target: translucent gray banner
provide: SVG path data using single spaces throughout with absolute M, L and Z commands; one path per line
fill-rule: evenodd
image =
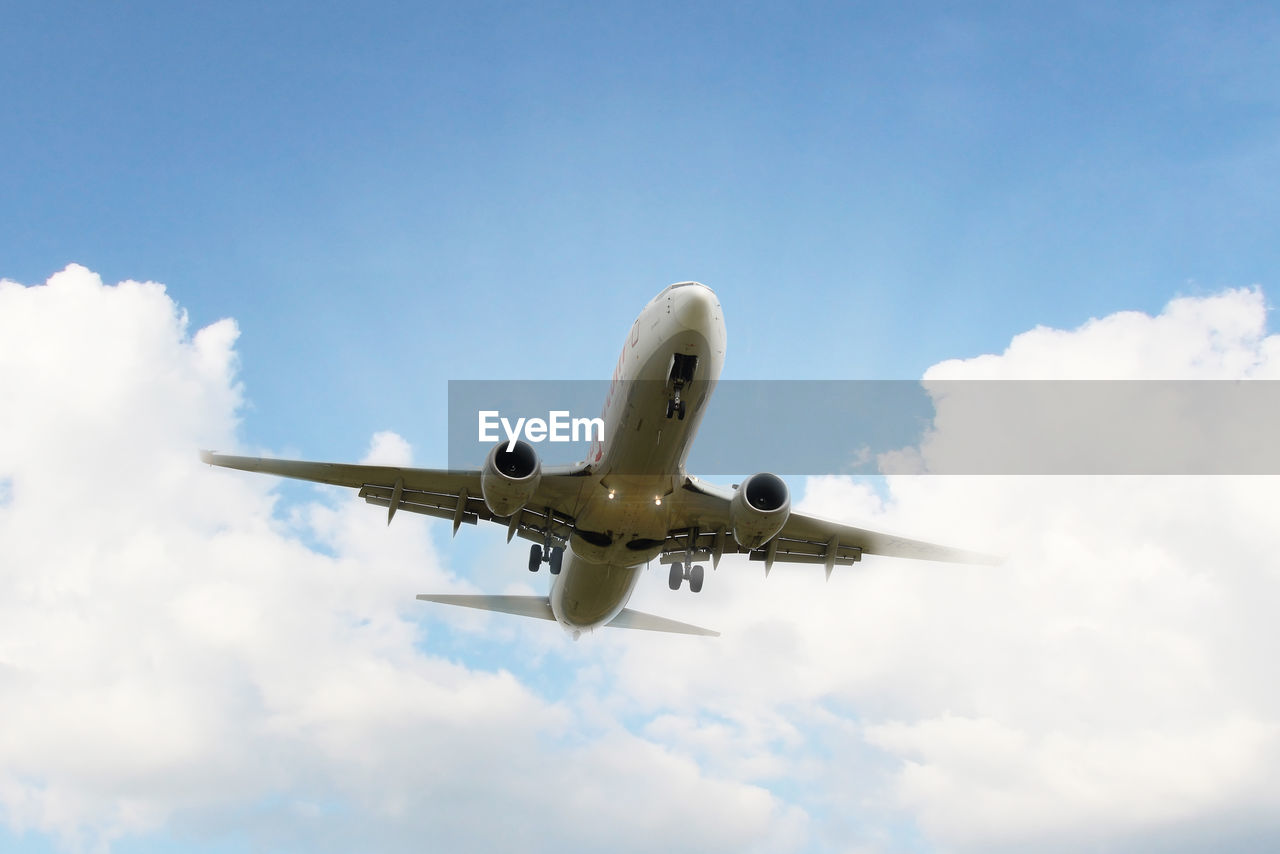
M 697 412 L 701 421 L 687 462 L 690 473 L 734 476 L 762 470 L 793 474 L 1280 474 L 1280 450 L 1274 437 L 1280 420 L 1280 381 L 721 381 Z M 524 418 L 521 437 L 530 440 L 546 465 L 586 459 L 590 446 L 590 419 L 600 417 L 610 383 L 602 381 L 452 381 L 449 385 L 449 465 L 459 469 L 479 466 L 490 448 Z M 480 438 L 487 422 L 488 440 Z

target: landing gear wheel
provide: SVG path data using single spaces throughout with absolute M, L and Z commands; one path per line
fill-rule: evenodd
M 537 544 L 533 544 L 530 548 L 528 566 L 529 572 L 537 572 L 542 562 L 542 550 L 541 546 Z
M 691 567 L 689 575 L 689 582 L 690 590 L 695 594 L 700 592 L 702 588 L 704 579 L 704 567 L 701 565 L 695 565 Z
M 553 576 L 559 574 L 561 570 L 564 551 L 564 547 L 556 547 L 551 549 L 549 561 L 550 567 L 550 572 Z
M 675 412 L 676 410 L 676 415 L 679 420 L 683 420 L 685 416 L 685 402 L 682 400 L 676 404 Z
M 669 586 L 671 590 L 679 590 L 684 577 L 684 571 L 682 563 L 672 563 L 669 575 Z
M 673 400 L 669 400 L 667 405 L 666 414 L 666 419 L 671 419 L 676 410 L 676 402 Z

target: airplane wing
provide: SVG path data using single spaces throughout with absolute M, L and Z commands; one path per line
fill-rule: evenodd
M 212 465 L 358 489 L 367 503 L 388 508 L 388 522 L 398 509 L 452 521 L 454 533 L 462 525 L 494 520 L 508 528 L 508 541 L 514 536 L 545 544 L 548 534 L 553 544 L 563 546 L 572 532 L 581 492 L 590 482 L 582 465 L 545 467 L 537 490 L 527 506 L 509 519 L 492 514 L 480 494 L 480 470 L 443 470 L 302 461 L 225 455 L 204 451 L 201 459 Z M 850 526 L 801 513 L 792 513 L 781 532 L 761 549 L 744 550 L 734 541 L 729 524 L 730 489 L 687 478 L 673 512 L 672 525 L 661 562 L 718 560 L 724 554 L 744 553 L 770 570 L 775 562 L 821 564 L 829 574 L 835 565 L 853 565 L 865 554 L 973 564 L 998 564 L 1001 558 Z
M 681 526 L 671 531 L 661 563 L 708 561 L 716 563 L 723 554 L 746 553 L 751 560 L 763 561 L 767 572 L 775 562 L 817 564 L 825 566 L 828 577 L 835 565 L 850 565 L 861 560 L 863 554 L 957 563 L 995 565 L 1003 560 L 998 557 L 855 527 L 793 511 L 779 534 L 761 548 L 753 550 L 742 549 L 734 540 L 729 523 L 729 509 L 733 489 L 688 478 L 684 484 L 673 524 Z
M 496 521 L 508 528 L 508 541 L 514 535 L 543 544 L 549 532 L 553 545 L 564 545 L 572 529 L 585 469 L 580 466 L 554 466 L 544 468 L 537 490 L 525 509 L 510 518 L 494 516 L 481 496 L 479 470 L 448 470 L 332 463 L 235 456 L 202 451 L 201 460 L 212 465 L 357 489 L 367 503 L 388 508 L 388 521 L 400 510 L 451 520 L 455 534 L 462 524 L 476 524 L 480 521 Z

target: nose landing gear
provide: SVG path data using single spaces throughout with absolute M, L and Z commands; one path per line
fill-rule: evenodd
M 677 353 L 673 355 L 668 377 L 671 394 L 667 406 L 666 416 L 669 420 L 673 415 L 682 421 L 685 416 L 685 404 L 681 397 L 682 388 L 692 382 L 697 363 L 697 356 Z

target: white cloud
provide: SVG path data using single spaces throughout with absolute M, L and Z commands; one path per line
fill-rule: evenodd
M 1003 354 L 945 361 L 926 370 L 926 380 L 959 379 L 1073 379 L 1217 379 L 1276 378 L 1280 369 L 1280 338 L 1266 335 L 1266 299 L 1260 288 L 1228 290 L 1204 297 L 1181 297 L 1170 301 L 1158 316 L 1130 310 L 1091 320 L 1073 331 L 1039 327 L 1015 336 Z
M 1261 819 L 1280 805 L 1280 692 L 1268 675 L 1280 632 L 1271 616 L 1280 604 L 1280 544 L 1272 518 L 1279 485 L 1274 477 L 952 478 L 894 480 L 895 503 L 881 518 L 935 519 L 940 538 L 966 541 L 977 531 L 1000 541 L 1013 557 L 1000 569 L 934 573 L 936 581 L 916 589 L 920 637 L 900 641 L 926 653 L 932 665 L 904 690 L 909 702 L 867 729 L 868 739 L 903 759 L 895 781 L 896 796 L 936 838 L 960 849 L 989 850 L 995 845 L 1076 850 L 1086 843 L 1108 841 L 1112 850 L 1152 850 L 1172 844 L 1163 834 L 1171 827 L 1216 826 L 1220 832 L 1252 823 L 1278 839 L 1276 826 Z M 1129 313 L 1093 321 L 1076 331 L 1038 330 L 1019 337 L 1003 356 L 948 363 L 935 372 L 955 378 L 1101 376 L 1108 365 L 1116 378 L 1183 377 L 1198 378 L 1273 377 L 1280 368 L 1280 337 L 1265 335 L 1265 305 L 1258 291 L 1236 291 L 1202 299 L 1175 299 L 1158 318 Z M 1210 425 L 1218 413 L 1204 410 L 1197 415 Z
M 377 433 L 372 437 L 369 450 L 361 460 L 363 464 L 374 465 L 407 466 L 412 464 L 412 451 L 407 441 L 394 432 L 383 431 Z
M 674 650 L 627 639 L 617 705 L 692 710 L 719 718 L 714 728 L 652 724 L 710 762 L 752 780 L 788 779 L 808 809 L 820 814 L 824 796 L 861 820 L 826 841 L 873 850 L 901 850 L 911 833 L 879 836 L 864 829 L 913 825 L 936 850 L 1174 850 L 1194 839 L 1234 838 L 1263 851 L 1280 841 L 1280 731 L 1280 683 L 1272 677 L 1274 649 L 1280 648 L 1280 541 L 1274 519 L 1280 485 L 1275 477 L 889 477 L 884 493 L 845 478 L 810 478 L 801 508 L 870 527 L 1009 554 L 1002 567 L 949 566 L 871 558 L 824 584 L 820 568 L 776 566 L 767 583 L 758 564 L 726 561 L 708 583 L 700 618 L 725 631 L 724 643 Z M 1110 364 L 1118 377 L 1270 377 L 1280 367 L 1280 337 L 1265 334 L 1266 307 L 1259 291 L 1235 291 L 1199 299 L 1178 299 L 1156 318 L 1131 312 L 1094 321 L 1077 330 L 1038 330 L 1019 337 L 1004 355 L 944 364 L 936 372 L 951 378 L 1038 377 L 1100 376 Z M 637 597 L 654 610 L 662 598 L 650 584 Z
M 386 520 L 349 494 L 310 502 L 282 519 L 271 480 L 202 466 L 198 447 L 233 448 L 241 390 L 236 382 L 235 323 L 225 319 L 194 333 L 160 284 L 128 282 L 109 287 L 83 267 L 71 266 L 39 287 L 0 282 L 0 482 L 5 484 L 0 513 L 0 820 L 13 831 L 52 835 L 68 848 L 102 848 L 115 839 L 176 829 L 215 838 L 229 826 L 262 844 L 307 849 L 419 850 L 424 839 L 449 849 L 580 847 L 742 849 L 764 839 L 785 848 L 803 832 L 803 817 L 757 786 L 707 775 L 689 757 L 540 695 L 505 670 L 469 667 L 425 649 L 414 592 L 458 585 L 437 557 L 424 520 Z M 372 438 L 368 460 L 408 462 L 409 445 L 393 433 Z M 299 539 L 299 528 L 324 548 L 318 552 Z
M 1280 416 L 1280 396 L 1270 383 L 1235 381 L 1276 379 L 1280 374 L 1280 337 L 1266 335 L 1266 306 L 1260 289 L 1237 289 L 1202 298 L 1176 298 L 1156 317 L 1130 311 L 1092 320 L 1075 330 L 1038 328 L 1015 337 L 1003 354 L 943 362 L 927 370 L 924 383 L 935 403 L 935 417 L 921 446 L 881 455 L 882 472 L 1049 474 L 1078 473 L 1129 474 L 1280 472 L 1280 453 L 1272 435 Z
M 194 448 L 236 446 L 235 324 L 225 320 L 193 334 L 160 285 L 107 286 L 75 266 L 38 287 L 0 286 L 0 434 L 0 821 L 87 845 L 155 830 L 218 840 L 228 827 L 269 847 L 386 850 L 568 847 L 694 850 L 1168 850 L 1226 837 L 1265 851 L 1280 840 L 1280 694 L 1269 652 L 1280 646 L 1280 541 L 1275 533 L 1276 479 L 1267 477 L 889 477 L 885 491 L 842 478 L 810 478 L 802 507 L 869 526 L 1010 554 L 1003 567 L 957 567 L 872 558 L 824 583 L 821 568 L 776 566 L 767 582 L 759 564 L 726 559 L 699 596 L 669 593 L 659 572 L 644 578 L 632 606 L 724 630 L 716 642 L 614 630 L 573 643 L 541 621 L 416 609 L 413 592 L 469 586 L 448 570 L 422 518 L 394 522 L 342 491 L 281 513 L 272 480 L 200 466 Z M 1275 377 L 1280 354 L 1259 290 L 1175 300 L 1158 317 L 1121 313 L 1069 330 L 1037 329 L 1016 338 L 1005 354 L 937 365 L 929 377 Z M 366 459 L 405 464 L 412 450 L 393 432 L 372 436 Z M 519 564 L 494 531 L 480 558 Z M 495 636 L 508 669 L 479 664 Z

